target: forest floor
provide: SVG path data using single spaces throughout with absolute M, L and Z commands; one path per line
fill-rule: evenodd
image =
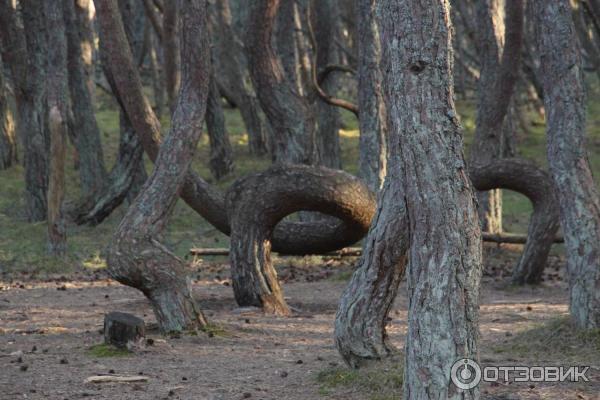
M 164 337 L 157 332 L 149 304 L 140 292 L 107 279 L 103 271 L 78 270 L 67 276 L 53 275 L 41 281 L 27 273 L 15 275 L 0 283 L 0 399 L 197 399 L 201 400 L 272 399 L 306 400 L 311 399 L 388 400 L 401 398 L 403 358 L 357 371 L 347 369 L 336 351 L 332 339 L 333 320 L 339 299 L 352 271 L 353 259 L 307 257 L 303 258 L 276 258 L 276 264 L 289 302 L 296 311 L 290 318 L 268 316 L 256 310 L 238 308 L 233 297 L 227 263 L 195 259 L 193 275 L 195 295 L 210 320 L 209 333 Z M 481 383 L 482 399 L 600 399 L 600 330 L 584 334 L 574 333 L 568 323 L 567 289 L 564 282 L 563 257 L 552 255 L 542 286 L 517 288 L 507 285 L 511 269 L 518 257 L 519 246 L 501 248 L 486 245 L 486 264 L 482 287 L 480 359 L 483 365 L 591 366 L 589 373 L 590 383 Z M 147 338 L 151 341 L 128 352 L 117 351 L 102 345 L 103 316 L 110 311 L 129 312 L 144 318 L 148 326 Z M 401 350 L 406 329 L 407 299 L 404 283 L 392 312 L 389 330 L 393 343 Z M 83 383 L 86 378 L 95 375 L 144 375 L 149 381 L 140 383 Z

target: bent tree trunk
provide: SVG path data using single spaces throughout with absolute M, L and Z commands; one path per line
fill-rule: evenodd
M 484 166 L 471 166 L 469 174 L 475 188 L 480 191 L 495 189 L 507 189 L 515 191 L 524 195 L 531 201 L 533 208 L 528 230 L 527 241 L 518 263 L 513 271 L 512 280 L 514 284 L 540 284 L 550 250 L 559 227 L 559 213 L 555 188 L 550 176 L 544 171 L 527 161 L 516 159 L 502 159 L 493 161 Z
M 283 297 L 271 259 L 271 240 L 275 225 L 286 216 L 298 211 L 317 211 L 352 222 L 355 230 L 363 233 L 368 229 L 374 210 L 374 196 L 360 180 L 346 173 L 321 167 L 313 167 L 294 165 L 279 165 L 262 172 L 242 178 L 234 183 L 227 194 L 227 207 L 231 221 L 231 232 L 230 255 L 234 294 L 239 305 L 263 307 L 265 311 L 286 316 L 290 311 Z
M 587 155 L 585 124 L 585 90 L 581 54 L 572 20 L 570 2 L 566 0 L 547 1 L 533 0 L 537 25 L 537 47 L 541 53 L 541 74 L 544 90 L 544 102 L 547 116 L 548 158 L 551 173 L 558 192 L 561 222 L 566 244 L 570 292 L 570 313 L 578 328 L 600 328 L 600 197 L 594 182 Z
M 151 302 L 160 328 L 164 332 L 203 328 L 206 324 L 205 318 L 192 297 L 191 285 L 186 275 L 185 263 L 158 241 L 170 218 L 193 156 L 203 126 L 210 76 L 210 49 L 207 26 L 206 1 L 196 0 L 192 1 L 179 1 L 182 26 L 181 35 L 182 79 L 184 84 L 178 98 L 173 117 L 173 125 L 158 153 L 153 173 L 134 202 L 130 206 L 109 247 L 107 261 L 111 276 L 120 282 L 141 290 Z M 96 2 L 100 26 L 105 40 L 112 73 L 121 67 L 114 53 L 125 47 L 127 53 L 120 56 L 131 63 L 132 55 L 126 45 L 126 39 L 116 0 Z M 150 108 L 150 104 L 146 101 L 143 107 Z M 134 83 L 141 86 L 140 81 Z
M 363 247 L 363 254 L 349 284 L 342 295 L 336 316 L 334 336 L 336 346 L 340 354 L 349 366 L 357 368 L 372 360 L 379 360 L 393 354 L 395 349 L 388 340 L 386 329 L 388 315 L 395 299 L 399 285 L 405 273 L 409 243 L 408 230 L 408 222 L 405 205 L 402 200 L 402 190 L 398 174 L 400 170 L 397 162 L 389 161 L 390 174 L 386 179 L 378 200 L 377 212 L 372 222 L 370 230 Z
M 404 399 L 473 399 L 478 397 L 478 390 L 461 391 L 450 382 L 450 371 L 453 363 L 460 358 L 477 358 L 479 284 L 481 275 L 481 235 L 473 192 L 462 153 L 463 140 L 453 101 L 451 45 L 452 41 L 448 0 L 382 0 L 379 4 L 381 42 L 383 51 L 382 62 L 383 81 L 391 146 L 399 147 L 399 165 L 403 194 L 395 201 L 406 202 L 410 240 L 408 276 L 409 302 L 404 383 Z
M 273 130 L 275 161 L 282 163 L 293 163 L 312 164 L 315 158 L 314 150 L 315 138 L 315 121 L 312 109 L 306 98 L 301 95 L 297 87 L 289 78 L 271 46 L 272 34 L 276 18 L 280 5 L 280 0 L 260 0 L 252 2 L 251 16 L 246 47 L 251 76 L 261 105 Z
M 509 107 L 518 75 L 521 53 L 523 32 L 524 1 L 520 0 L 503 1 L 497 0 L 483 0 L 476 3 L 478 35 L 477 47 L 481 68 L 480 78 L 478 84 L 478 98 L 476 130 L 469 161 L 469 166 L 482 166 L 496 159 L 504 157 L 503 150 L 505 142 L 504 134 L 506 129 Z M 495 189 L 488 192 L 478 192 L 479 212 L 483 230 L 492 233 L 502 233 L 502 195 L 500 190 Z
M 375 12 L 375 0 L 356 0 L 358 63 L 358 94 L 360 143 L 359 148 L 359 174 L 367 183 L 371 189 L 376 192 L 381 188 L 386 174 L 386 132 L 385 109 L 381 87 L 381 73 L 380 69 L 381 47 Z

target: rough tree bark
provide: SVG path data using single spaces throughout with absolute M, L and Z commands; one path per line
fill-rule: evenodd
M 52 43 L 47 50 L 47 98 L 48 124 L 51 142 L 50 149 L 50 172 L 48 192 L 48 254 L 55 256 L 64 256 L 66 252 L 67 240 L 63 208 L 63 204 L 65 192 L 65 164 L 67 131 L 68 95 L 67 43 L 63 4 L 70 1 L 61 1 L 55 2 L 45 2 L 43 6 L 47 23 L 53 29 L 48 29 L 48 43 Z
M 386 173 L 386 134 L 385 107 L 383 101 L 381 87 L 381 73 L 379 65 L 381 56 L 381 47 L 375 13 L 375 0 L 355 0 L 357 26 L 358 72 L 358 96 L 360 137 L 359 142 L 359 176 L 364 179 L 373 191 L 378 191 L 383 183 Z
M 221 96 L 213 75 L 209 86 L 208 101 L 206 113 L 206 122 L 210 146 L 210 152 L 209 167 L 212 174 L 216 180 L 220 180 L 228 174 L 233 171 L 234 167 L 232 149 L 226 129 L 224 116 L 221 101 Z
M 512 190 L 524 195 L 532 202 L 533 210 L 529 225 L 526 243 L 518 263 L 513 270 L 512 281 L 516 284 L 540 284 L 550 250 L 559 227 L 559 213 L 555 188 L 550 175 L 526 160 L 505 158 L 491 161 L 484 166 L 469 166 L 469 175 L 475 188 L 480 191 L 500 188 Z
M 153 173 L 128 211 L 116 232 L 109 248 L 107 260 L 110 273 L 116 280 L 141 290 L 150 300 L 161 330 L 165 332 L 205 327 L 206 320 L 193 299 L 189 280 L 186 275 L 184 262 L 169 251 L 158 241 L 170 218 L 191 162 L 202 129 L 210 79 L 210 49 L 207 25 L 206 2 L 202 0 L 179 1 L 181 26 L 182 87 L 178 97 L 173 117 L 173 125 L 158 153 Z M 115 0 L 96 1 L 101 30 L 105 38 L 112 71 L 121 67 L 114 53 L 123 48 L 127 49 L 125 33 Z M 131 52 L 123 56 L 131 61 Z M 145 108 L 151 105 L 146 101 Z
M 73 1 L 65 1 L 64 10 L 68 48 L 68 67 L 69 91 L 71 100 L 72 124 L 70 130 L 79 158 L 79 168 L 81 187 L 81 192 L 87 194 L 93 193 L 101 188 L 106 183 L 107 175 L 104 163 L 100 131 L 96 121 L 94 112 L 93 91 L 90 91 L 89 82 L 92 78 L 90 69 L 92 43 L 88 43 L 90 34 L 87 30 L 91 28 L 80 14 L 84 11 L 75 9 L 79 7 L 79 2 Z
M 536 38 L 541 57 L 540 71 L 544 90 L 544 103 L 547 117 L 548 159 L 551 173 L 558 192 L 562 230 L 565 238 L 570 289 L 570 311 L 575 324 L 581 328 L 600 328 L 600 197 L 594 182 L 587 155 L 585 124 L 585 91 L 579 45 L 572 19 L 570 2 L 566 0 L 548 1 L 534 0 L 533 4 L 537 27 Z
M 503 157 L 504 138 L 503 133 L 506 128 L 508 110 L 518 77 L 519 68 L 522 45 L 524 9 L 524 2 L 520 0 L 503 1 L 499 0 L 484 0 L 476 4 L 477 37 L 476 43 L 480 62 L 480 77 L 478 83 L 478 101 L 475 137 L 470 152 L 469 164 L 473 166 L 482 166 L 496 159 Z M 490 192 L 478 192 L 479 212 L 483 230 L 493 233 L 502 233 L 502 191 L 497 189 Z
M 477 359 L 479 285 L 481 274 L 481 235 L 474 197 L 464 160 L 462 135 L 453 101 L 451 30 L 448 0 L 382 0 L 378 12 L 382 50 L 382 73 L 390 141 L 399 151 L 403 196 L 395 201 L 406 203 L 410 240 L 408 277 L 409 303 L 404 384 L 404 399 L 472 399 L 478 396 L 477 389 L 462 391 L 451 383 L 449 374 L 452 364 L 462 357 Z
M 338 53 L 335 46 L 335 41 L 338 36 L 338 8 L 333 0 L 312 1 L 310 6 L 315 12 L 310 13 L 315 17 L 316 56 L 316 63 L 312 66 L 318 71 L 322 71 L 330 64 L 338 64 Z M 340 142 L 339 138 L 340 118 L 338 107 L 328 104 L 319 97 L 315 103 L 317 124 L 316 139 L 318 159 L 318 164 L 331 168 L 342 169 Z M 321 86 L 325 92 L 335 96 L 339 86 L 335 74 L 328 74 Z
M 116 40 L 108 30 L 104 42 L 110 41 L 114 50 L 110 55 L 111 60 L 109 64 L 119 65 L 114 70 L 115 83 L 127 114 L 146 152 L 151 160 L 155 161 L 161 141 L 161 133 L 160 124 L 143 92 L 139 74 L 128 49 L 126 41 Z M 273 237 L 273 250 L 285 254 L 318 254 L 336 250 L 354 243 L 362 238 L 368 229 L 368 223 L 364 230 L 358 230 L 352 220 L 343 221 L 323 221 L 298 223 L 286 221 L 279 223 L 275 229 Z M 190 170 L 181 191 L 181 196 L 186 203 L 224 234 L 230 235 L 229 217 L 225 205 L 224 196 L 195 173 Z M 98 20 L 101 21 L 108 16 L 98 12 Z
M 315 158 L 314 150 L 315 136 L 315 122 L 311 107 L 307 100 L 300 94 L 297 87 L 286 75 L 281 63 L 274 53 L 271 43 L 272 34 L 280 4 L 280 0 L 252 0 L 250 20 L 254 22 L 248 25 L 248 30 L 246 47 L 252 80 L 256 89 L 260 103 L 273 129 L 274 153 L 276 162 L 282 162 L 311 164 Z
M 234 294 L 239 305 L 264 307 L 265 311 L 287 316 L 290 311 L 283 297 L 271 259 L 271 240 L 274 228 L 281 219 L 290 214 L 299 211 L 317 211 L 353 222 L 356 231 L 365 233 L 374 214 L 375 198 L 363 182 L 346 173 L 321 167 L 314 167 L 295 165 L 277 165 L 263 172 L 241 178 L 232 185 L 227 194 L 227 207 L 230 212 L 231 228 L 230 256 Z
M 170 108 L 172 112 L 176 103 L 176 97 L 178 93 L 181 81 L 181 76 L 180 67 L 181 61 L 179 49 L 178 28 L 178 1 L 166 1 L 163 12 L 163 54 L 167 97 Z
M 1 0 L 0 5 L 0 36 L 3 60 L 10 68 L 14 87 L 17 112 L 16 132 L 23 145 L 23 160 L 25 171 L 25 210 L 28 221 L 32 222 L 45 220 L 47 213 L 47 197 L 50 141 L 47 127 L 46 112 L 45 70 L 46 60 L 46 23 L 43 13 L 43 8 L 34 0 L 24 0 L 20 2 L 20 15 L 15 8 L 12 0 Z
M 0 57 L 0 138 L 0 170 L 6 169 L 10 167 L 18 161 L 13 115 L 9 105 L 4 78 L 4 71 L 2 61 Z
M 214 58 L 216 75 L 219 88 L 226 98 L 233 101 L 240 111 L 245 126 L 248 132 L 248 145 L 251 154 L 264 155 L 267 151 L 268 129 L 261 116 L 261 110 L 252 85 L 242 43 L 236 34 L 232 26 L 232 17 L 228 0 L 222 0 L 215 3 L 213 13 L 214 17 L 212 38 L 215 42 L 214 50 L 216 57 Z

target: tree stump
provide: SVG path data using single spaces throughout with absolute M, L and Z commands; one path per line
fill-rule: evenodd
M 119 312 L 111 312 L 105 316 L 104 323 L 104 339 L 106 344 L 110 344 L 120 348 L 126 348 L 129 342 L 136 342 L 145 336 L 145 325 L 143 320 L 131 314 Z

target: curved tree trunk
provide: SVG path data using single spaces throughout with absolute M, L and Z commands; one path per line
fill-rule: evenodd
M 2 60 L 0 59 L 0 85 L 0 170 L 6 169 L 10 167 L 15 163 L 18 162 L 13 115 L 10 108 L 6 91 L 5 86 Z
M 520 0 L 503 1 L 497 0 L 481 0 L 476 6 L 478 33 L 477 45 L 481 67 L 478 89 L 478 98 L 477 119 L 475 137 L 470 152 L 470 166 L 482 166 L 503 156 L 505 126 L 510 103 L 518 77 L 520 58 L 522 46 L 524 10 L 524 2 Z M 500 189 L 478 193 L 480 220 L 481 218 L 483 231 L 498 233 L 502 231 L 502 197 Z
M 334 337 L 338 351 L 349 366 L 357 368 L 372 360 L 379 360 L 393 354 L 395 349 L 388 340 L 386 329 L 389 312 L 395 299 L 399 285 L 404 276 L 407 260 L 407 253 L 409 245 L 407 212 L 402 197 L 403 193 L 398 175 L 400 170 L 397 157 L 395 163 L 390 161 L 390 175 L 386 179 L 378 199 L 378 208 L 363 247 L 363 254 L 349 284 L 342 295 L 336 316 Z
M 358 179 L 346 173 L 321 167 L 313 167 L 294 165 L 282 165 L 273 167 L 263 172 L 242 178 L 234 183 L 227 194 L 227 206 L 231 220 L 231 229 L 230 256 L 234 294 L 239 305 L 263 307 L 265 311 L 283 315 L 289 314 L 289 309 L 283 297 L 271 259 L 271 238 L 275 225 L 286 216 L 297 211 L 317 211 L 352 222 L 356 231 L 366 232 L 374 212 L 374 197 L 366 186 Z
M 360 112 L 359 117 L 359 128 L 360 132 L 359 145 L 359 176 L 365 180 L 371 189 L 376 192 L 381 188 L 386 174 L 386 144 L 385 140 L 387 127 L 385 119 L 385 106 L 383 102 L 383 94 L 381 88 L 381 73 L 379 65 L 381 56 L 381 47 L 375 13 L 376 0 L 355 0 L 357 24 L 358 70 L 358 104 Z
M 406 204 L 410 239 L 408 279 L 409 296 L 408 329 L 405 354 L 404 399 L 473 399 L 478 397 L 477 388 L 462 392 L 451 383 L 449 372 L 453 363 L 460 358 L 477 358 L 479 288 L 482 264 L 481 235 L 474 197 L 463 156 L 463 140 L 453 101 L 452 75 L 451 31 L 448 0 L 383 0 L 379 4 L 383 81 L 387 110 L 390 145 L 398 147 L 403 197 L 395 200 Z
M 221 96 L 214 77 L 211 80 L 208 96 L 208 101 L 206 113 L 206 122 L 210 145 L 210 154 L 209 167 L 214 178 L 218 181 L 234 170 L 232 149 L 226 129 L 224 116 L 221 101 Z
M 67 130 L 68 96 L 67 40 L 63 6 L 63 2 L 54 3 L 50 2 L 44 2 L 44 10 L 47 23 L 53 29 L 48 29 L 48 43 L 52 43 L 47 50 L 47 97 L 48 123 L 51 143 L 50 150 L 50 175 L 48 191 L 48 253 L 54 256 L 64 256 L 66 252 L 67 240 L 65 223 L 63 211 L 63 204 L 65 192 L 65 165 Z
M 544 89 L 544 101 L 547 117 L 548 159 L 552 176 L 558 192 L 561 222 L 566 244 L 570 291 L 570 313 L 579 328 L 600 328 L 600 197 L 594 182 L 587 155 L 585 124 L 585 90 L 579 45 L 572 19 L 570 2 L 566 0 L 549 1 L 533 0 L 537 25 L 537 46 L 541 54 L 540 70 Z
M 249 24 L 246 47 L 252 80 L 256 89 L 259 100 L 273 130 L 275 159 L 280 162 L 311 164 L 315 158 L 314 150 L 315 136 L 315 122 L 311 107 L 306 100 L 300 93 L 296 84 L 291 81 L 281 63 L 276 56 L 271 45 L 271 40 L 276 17 L 280 6 L 280 0 L 259 0 L 253 1 L 250 20 L 254 22 Z
M 500 188 L 512 190 L 524 195 L 532 202 L 533 210 L 528 230 L 527 241 L 518 263 L 513 271 L 512 280 L 514 284 L 540 284 L 550 250 L 559 227 L 559 213 L 555 188 L 549 175 L 528 161 L 516 159 L 502 159 L 493 161 L 486 165 L 478 167 L 472 166 L 469 174 L 475 188 L 480 191 Z
M 85 31 L 91 27 L 85 24 L 83 18 L 80 14 L 83 10 L 77 11 L 79 1 L 65 1 L 64 11 L 66 24 L 68 68 L 69 90 L 71 101 L 72 123 L 70 130 L 79 158 L 79 168 L 81 187 L 81 192 L 87 194 L 95 192 L 104 186 L 107 178 L 107 174 L 104 163 L 100 132 L 95 117 L 93 100 L 89 85 L 90 78 L 91 49 L 92 43 L 88 43 L 90 33 Z
M 161 141 L 161 133 L 160 124 L 143 92 L 139 73 L 131 57 L 126 57 L 129 53 L 127 40 L 111 40 L 111 45 L 114 50 L 111 54 L 111 65 L 119 65 L 114 72 L 115 84 L 127 114 L 146 152 L 151 160 L 155 161 Z M 273 237 L 273 250 L 285 254 L 318 254 L 336 250 L 352 244 L 361 239 L 367 231 L 357 230 L 351 221 L 322 221 L 297 223 L 282 221 L 275 229 Z M 230 234 L 229 217 L 226 208 L 223 194 L 210 185 L 194 172 L 190 170 L 181 191 L 181 196 L 186 203 L 224 234 Z M 105 16 L 99 13 L 97 20 L 101 21 Z
M 161 330 L 165 332 L 201 328 L 206 324 L 206 320 L 193 299 L 189 280 L 186 275 L 185 263 L 169 251 L 159 240 L 169 220 L 191 162 L 202 129 L 210 79 L 210 49 L 207 26 L 206 1 L 196 0 L 192 1 L 179 1 L 180 11 L 182 44 L 181 48 L 183 85 L 174 111 L 172 128 L 158 152 L 154 172 L 130 207 L 114 236 L 108 252 L 107 262 L 111 276 L 122 283 L 132 286 L 142 291 L 150 300 Z M 125 33 L 115 0 L 96 1 L 101 30 L 106 41 L 107 53 L 113 75 L 117 75 L 115 70 L 122 67 L 114 54 L 126 45 Z M 120 56 L 132 64 L 131 51 Z M 145 107 L 151 107 L 146 100 Z

